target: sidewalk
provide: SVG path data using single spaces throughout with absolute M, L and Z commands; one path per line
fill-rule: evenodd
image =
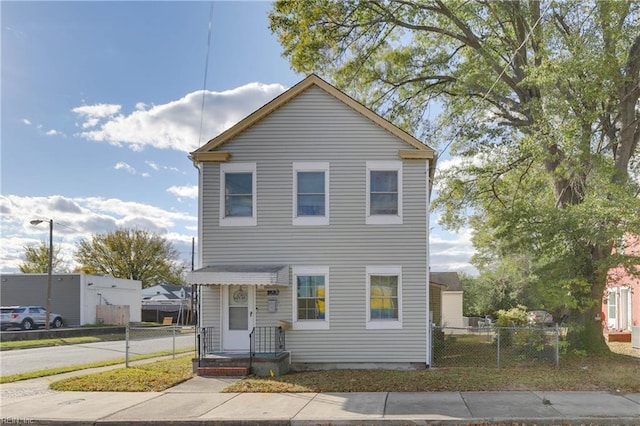
M 143 424 L 202 425 L 206 424 L 307 425 L 394 425 L 435 424 L 444 425 L 491 424 L 616 425 L 640 425 L 640 394 L 617 394 L 606 392 L 534 392 L 528 391 L 502 392 L 344 393 L 319 394 L 315 393 L 286 394 L 220 393 L 223 388 L 237 379 L 195 377 L 163 392 L 130 393 L 100 392 L 59 392 L 48 390 L 46 378 L 6 384 L 1 386 L 0 424 L 77 424 L 88 425 L 99 424 L 118 425 Z

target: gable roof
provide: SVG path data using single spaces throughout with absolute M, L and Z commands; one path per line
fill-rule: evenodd
M 194 163 L 206 161 L 227 161 L 230 157 L 230 153 L 215 151 L 233 138 L 261 120 L 312 86 L 318 87 L 372 121 L 408 144 L 411 148 L 400 150 L 400 154 L 403 158 L 412 159 L 435 160 L 435 151 L 405 131 L 401 129 L 314 74 L 307 77 L 233 126 L 212 139 L 189 155 Z
M 463 291 L 462 285 L 457 272 L 430 272 L 430 282 L 441 285 L 446 286 L 446 291 Z

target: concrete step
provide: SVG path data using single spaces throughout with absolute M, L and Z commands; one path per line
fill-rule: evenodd
M 250 371 L 249 367 L 229 366 L 210 366 L 206 367 L 197 367 L 196 372 L 197 376 L 248 376 Z

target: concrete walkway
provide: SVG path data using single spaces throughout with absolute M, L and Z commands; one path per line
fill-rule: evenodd
M 246 393 L 219 393 L 223 388 L 237 379 L 225 379 L 196 377 L 163 392 L 124 393 L 108 392 L 58 392 L 47 389 L 49 382 L 61 377 L 37 379 L 1 385 L 0 424 L 47 424 L 118 425 L 141 424 L 203 425 L 207 424 L 306 425 L 417 425 L 433 424 L 444 425 L 492 424 L 613 425 L 640 425 L 640 394 L 621 394 L 605 392 L 537 392 L 525 391 L 509 392 L 331 393 L 268 394 Z

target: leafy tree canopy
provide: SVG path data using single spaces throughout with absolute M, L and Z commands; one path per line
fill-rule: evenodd
M 24 262 L 19 265 L 19 268 L 22 273 L 48 273 L 49 263 L 49 247 L 47 243 L 43 242 L 37 244 L 35 243 L 24 246 L 25 252 Z M 60 250 L 54 246 L 52 261 L 52 272 L 66 272 L 67 268 L 65 263 L 59 255 Z
M 100 234 L 93 235 L 91 240 L 84 239 L 79 242 L 75 256 L 76 261 L 80 263 L 82 272 L 93 274 L 108 274 L 117 278 L 138 280 L 142 281 L 143 288 L 159 284 L 170 284 L 179 285 L 183 283 L 182 268 L 178 263 L 179 254 L 168 241 L 157 235 L 146 231 L 126 229 L 119 229 L 112 233 Z
M 295 71 L 319 73 L 369 107 L 441 150 L 450 149 L 455 162 L 438 173 L 436 206 L 442 213 L 442 222 L 453 229 L 469 224 L 476 232 L 475 244 L 484 267 L 493 267 L 509 254 L 531 258 L 532 275 L 544 286 L 569 296 L 569 304 L 580 323 L 572 344 L 591 351 L 606 351 L 599 320 L 595 320 L 605 283 L 606 271 L 617 263 L 638 261 L 611 254 L 613 245 L 627 232 L 640 233 L 640 203 L 638 199 L 640 118 L 640 2 L 601 1 L 562 2 L 525 0 L 513 1 L 310 0 L 302 2 L 277 0 L 270 15 L 271 29 L 277 35 Z M 440 108 L 442 112 L 435 121 L 427 118 Z

